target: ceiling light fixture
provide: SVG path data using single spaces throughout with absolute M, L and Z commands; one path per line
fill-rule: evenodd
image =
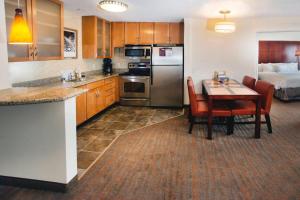
M 215 25 L 215 32 L 222 33 L 231 33 L 235 32 L 236 28 L 235 23 L 233 22 L 227 21 L 226 15 L 230 14 L 230 11 L 228 10 L 224 10 L 220 11 L 220 14 L 224 15 L 224 20 L 220 22 L 217 22 Z
M 103 0 L 99 2 L 97 6 L 98 7 L 104 10 L 111 12 L 123 12 L 127 10 L 128 9 L 128 5 L 122 2 L 111 0 Z
M 9 41 L 7 42 L 10 44 L 24 45 L 25 44 L 32 44 L 33 40 L 32 39 L 32 35 L 29 27 L 26 21 L 23 16 L 22 10 L 19 5 L 19 0 L 18 1 L 18 6 L 16 10 L 15 8 L 15 16 L 10 29 Z

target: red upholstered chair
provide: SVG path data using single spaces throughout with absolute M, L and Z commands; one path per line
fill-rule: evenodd
M 243 85 L 247 86 L 248 88 L 253 89 L 255 88 L 255 85 L 256 79 L 249 76 L 244 76 L 243 80 L 242 84 L 243 82 Z
M 261 114 L 266 116 L 265 117 L 268 128 L 268 132 L 272 134 L 272 128 L 271 124 L 270 113 L 272 102 L 274 90 L 274 85 L 264 81 L 258 80 L 255 86 L 254 90 L 258 93 L 262 95 L 262 105 Z M 232 109 L 232 115 L 236 116 L 237 115 L 255 115 L 256 111 L 256 105 L 254 102 L 250 101 L 236 101 L 233 106 Z
M 187 81 L 189 97 L 190 101 L 190 108 L 191 112 L 190 117 L 190 124 L 189 133 L 191 133 L 194 125 L 195 123 L 195 118 L 198 117 L 207 117 L 208 113 L 208 108 L 207 101 L 200 101 L 197 99 L 197 95 L 195 92 L 193 82 L 191 77 L 188 77 Z M 214 104 L 213 115 L 215 117 L 229 117 L 231 116 L 231 112 L 229 108 L 228 108 L 224 105 L 220 105 L 216 104 L 215 106 Z

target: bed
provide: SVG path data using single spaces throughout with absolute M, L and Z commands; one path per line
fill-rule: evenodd
M 299 100 L 300 100 L 300 72 L 298 69 L 298 64 L 296 63 L 270 63 L 266 64 L 260 64 L 259 67 L 259 74 L 258 76 L 259 80 L 263 80 L 267 81 L 271 83 L 275 86 L 275 90 L 274 95 L 277 98 L 284 101 Z

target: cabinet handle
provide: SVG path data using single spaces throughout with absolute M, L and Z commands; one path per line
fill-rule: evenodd
M 37 46 L 36 48 L 35 46 L 34 52 L 35 52 L 34 56 L 36 57 L 38 54 Z

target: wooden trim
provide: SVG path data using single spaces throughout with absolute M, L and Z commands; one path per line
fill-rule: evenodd
M 59 192 L 67 192 L 69 188 L 73 186 L 77 181 L 77 175 L 67 184 L 52 182 L 37 180 L 21 178 L 12 177 L 4 176 L 0 176 L 0 184 L 2 185 L 6 185 L 20 187 L 28 188 L 32 189 L 47 190 Z
M 60 19 L 61 17 L 61 58 L 60 58 L 61 60 L 64 59 L 64 3 L 60 1 L 56 0 L 54 0 L 60 2 L 61 9 L 61 13 L 59 14 L 61 14 Z M 78 41 L 78 32 L 76 31 L 77 38 L 76 43 L 76 49 L 78 45 L 77 39 Z M 76 50 L 77 55 L 76 53 L 76 58 L 78 57 L 78 53 Z

